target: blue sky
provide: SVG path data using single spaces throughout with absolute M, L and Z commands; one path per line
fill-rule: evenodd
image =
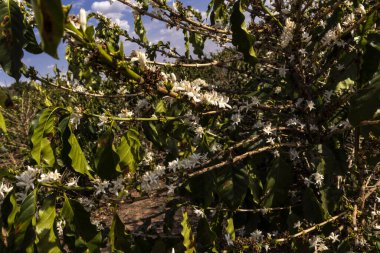
M 78 0 L 74 1 L 70 0 L 63 0 L 63 4 L 72 4 L 71 14 L 75 14 L 79 13 L 80 8 L 84 8 L 89 12 L 94 12 L 98 11 L 112 19 L 121 26 L 129 31 L 133 36 L 133 17 L 131 11 L 125 6 L 117 1 L 112 4 L 107 0 L 96 1 L 90 0 Z M 145 18 L 144 23 L 149 41 L 155 42 L 160 40 L 167 41 L 171 41 L 173 47 L 176 47 L 180 52 L 183 51 L 183 36 L 181 31 L 177 31 L 174 29 L 168 30 L 163 23 L 158 21 Z M 52 69 L 55 64 L 61 69 L 67 69 L 67 64 L 64 57 L 65 45 L 61 43 L 59 47 L 59 60 L 55 60 L 55 59 L 46 54 L 33 55 L 26 52 L 23 59 L 24 63 L 29 66 L 33 66 L 42 74 L 47 74 L 52 72 Z M 206 10 L 209 1 L 197 0 L 186 0 L 182 1 L 185 5 L 190 5 L 194 8 L 202 11 Z M 14 82 L 14 79 L 6 75 L 0 68 L 0 86 L 8 85 Z M 134 44 L 125 43 L 126 53 L 138 48 Z M 215 44 L 210 43 L 206 43 L 206 52 L 209 49 L 215 48 Z M 173 0 L 166 1 L 170 4 L 174 1 Z

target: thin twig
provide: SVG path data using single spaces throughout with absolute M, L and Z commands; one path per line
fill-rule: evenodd
M 284 238 L 275 239 L 274 241 L 277 243 L 286 241 L 290 239 L 297 238 L 297 237 L 302 236 L 315 230 L 345 215 L 346 213 L 347 212 L 343 212 L 324 221 L 309 228 L 301 231 L 297 233 Z

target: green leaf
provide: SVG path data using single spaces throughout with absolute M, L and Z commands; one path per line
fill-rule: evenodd
M 186 49 L 185 54 L 186 58 L 189 59 L 190 57 L 190 41 L 189 32 L 185 30 L 183 31 L 185 43 L 185 51 Z
M 142 42 L 144 43 L 148 43 L 148 38 L 147 40 L 145 28 L 143 24 L 141 15 L 140 14 L 136 14 L 135 16 L 134 14 L 134 29 L 136 33 L 139 37 Z
M 238 51 L 242 52 L 244 56 L 244 60 L 249 63 L 253 65 L 257 64 L 257 59 L 255 51 L 253 47 L 254 37 L 247 31 L 245 21 L 245 17 L 243 13 L 242 5 L 241 0 L 239 0 L 234 4 L 230 20 L 231 24 L 232 36 L 232 44 L 237 47 Z
M 360 81 L 361 87 L 366 83 L 372 79 L 374 74 L 379 70 L 380 70 L 380 33 L 370 33 L 366 38 L 366 44 L 364 48 L 364 53 L 362 56 L 362 64 L 360 70 Z
M 54 107 L 52 108 L 48 108 L 44 110 L 39 114 L 38 119 L 34 122 L 32 124 L 33 133 L 31 139 L 32 144 L 33 146 L 31 151 L 31 155 L 38 165 L 40 164 L 41 160 L 41 155 L 43 147 L 45 147 L 45 155 L 47 151 L 46 148 L 46 139 L 44 142 L 44 137 L 46 134 L 50 134 L 54 132 L 55 117 L 54 113 L 59 109 L 58 107 Z M 45 144 L 45 146 L 42 145 Z
M 159 100 L 156 105 L 155 108 L 155 112 L 159 114 L 161 114 L 166 113 L 167 109 L 166 108 L 165 102 L 163 100 Z
M 38 252 L 55 253 L 63 252 L 59 249 L 59 244 L 57 236 L 56 237 L 54 226 L 56 214 L 55 201 L 55 196 L 49 195 L 43 202 L 43 204 L 39 211 L 39 218 L 36 225 L 36 235 L 37 233 L 36 245 Z
M 237 238 L 236 237 L 234 226 L 233 218 L 231 218 L 227 219 L 226 233 L 227 232 L 230 236 L 231 240 L 233 241 Z
M 1 206 L 1 218 L 3 219 L 3 223 L 9 228 L 14 224 L 15 218 L 20 209 L 18 205 L 17 204 L 14 192 L 10 192 L 5 198 Z
M 199 33 L 190 32 L 189 42 L 190 42 L 193 48 L 193 53 L 197 55 L 200 58 L 203 54 L 203 52 L 205 41 L 202 36 L 203 35 L 197 34 Z
M 346 175 L 348 166 L 347 161 L 347 157 L 346 153 L 343 149 L 339 149 L 331 145 L 320 145 L 320 152 L 323 158 L 320 161 L 317 167 L 317 171 L 324 176 L 322 188 L 320 191 L 321 193 L 322 206 L 327 213 L 333 213 L 339 208 L 343 194 L 343 190 L 337 188 L 337 177 Z
M 225 204 L 232 209 L 238 208 L 244 199 L 248 189 L 248 175 L 245 167 L 241 168 L 229 167 L 219 171 L 217 175 L 216 174 L 217 180 L 217 190 L 218 194 Z
M 210 17 L 211 25 L 215 25 L 217 23 L 226 24 L 227 18 L 227 8 L 225 2 L 224 4 L 224 0 L 215 0 L 214 3 L 212 11 Z
M 214 231 L 212 231 L 208 222 L 206 218 L 201 218 L 198 222 L 197 231 L 197 235 L 196 239 L 198 245 L 199 243 L 201 247 L 199 250 L 203 252 L 207 252 L 215 245 L 215 241 L 217 237 L 217 236 Z
M 91 169 L 81 148 L 76 137 L 72 131 L 70 123 L 68 125 L 69 118 L 66 118 L 60 123 L 64 129 L 62 133 L 62 137 L 63 147 L 62 154 L 70 164 L 69 165 L 77 172 L 84 175 L 88 175 L 91 179 L 93 177 L 90 173 Z
M 302 203 L 304 218 L 312 222 L 317 223 L 321 222 L 326 219 L 327 219 L 328 215 L 315 195 L 312 189 L 308 188 L 305 188 L 303 196 Z
M 184 212 L 183 215 L 183 219 L 181 223 L 182 227 L 181 235 L 183 236 L 183 244 L 186 250 L 185 249 L 185 253 L 192 253 L 196 252 L 195 245 L 195 239 L 190 226 L 189 223 L 188 216 L 187 212 Z
M 0 0 L 0 22 L 1 26 L 0 31 L 0 65 L 7 74 L 18 80 L 20 79 L 21 75 L 20 71 L 23 65 L 21 61 L 23 54 L 23 47 L 25 42 L 24 35 L 25 26 L 23 22 L 23 15 L 17 3 L 13 0 Z
M 118 172 L 120 169 L 118 165 L 120 159 L 118 153 L 114 149 L 113 141 L 114 139 L 114 135 L 112 131 L 108 131 L 98 140 L 95 160 L 95 164 L 97 175 L 103 179 L 112 179 L 116 178 L 119 174 Z
M 42 159 L 49 167 L 53 167 L 55 160 L 54 152 L 51 146 L 51 144 L 48 138 L 43 138 L 41 142 L 41 155 Z
M 282 206 L 288 202 L 288 191 L 291 185 L 293 177 L 291 166 L 282 158 L 278 158 L 272 163 L 271 168 L 267 176 L 267 180 L 265 192 L 267 196 L 264 198 L 263 205 L 265 207 L 269 207 Z
M 30 53 L 35 54 L 39 54 L 43 52 L 43 51 L 37 41 L 32 26 L 29 26 L 25 31 L 24 36 L 26 40 L 26 42 L 24 48 L 24 49 Z
M 128 168 L 130 173 L 131 172 L 135 172 L 139 163 L 141 159 L 141 143 L 139 139 L 139 132 L 134 128 L 130 128 L 127 132 L 127 133 L 123 135 L 120 145 L 117 150 L 117 154 L 119 155 L 120 159 L 119 166 L 120 164 L 121 170 Z
M 3 133 L 7 133 L 7 130 L 5 120 L 0 110 L 0 129 Z
M 131 246 L 130 239 L 126 233 L 125 234 L 125 229 L 124 225 L 117 214 L 115 212 L 113 219 L 109 235 L 109 239 L 112 252 L 115 252 L 116 250 L 120 250 L 120 252 L 130 252 L 131 250 Z
M 53 57 L 58 59 L 57 49 L 63 35 L 64 29 L 64 23 L 65 21 L 63 9 L 61 2 L 61 0 L 33 0 L 33 9 L 38 29 L 40 33 L 42 41 L 42 49 L 47 53 Z
M 95 225 L 91 224 L 90 215 L 79 202 L 67 198 L 66 194 L 64 197 L 64 202 L 61 213 L 62 217 L 65 219 L 66 223 L 65 230 L 69 233 L 73 233 L 77 239 L 79 238 L 82 240 L 84 240 L 83 243 L 91 252 L 96 252 L 100 247 L 101 242 L 101 238 L 100 233 L 98 233 Z
M 29 226 L 33 226 L 35 223 L 35 216 L 37 207 L 36 198 L 36 189 L 28 195 L 21 205 L 19 214 L 16 217 L 14 225 L 15 229 L 15 246 L 18 250 L 24 249 L 30 245 L 34 240 L 34 234 L 30 234 Z
M 358 126 L 362 121 L 367 120 L 371 120 L 374 116 L 375 112 L 380 108 L 380 72 L 374 76 L 374 77 L 364 89 L 360 90 L 351 98 L 350 103 L 349 122 L 354 126 Z

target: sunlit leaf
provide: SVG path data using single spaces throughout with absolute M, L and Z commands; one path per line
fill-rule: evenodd
M 44 201 L 42 206 L 39 211 L 38 220 L 36 226 L 36 232 L 37 236 L 36 245 L 38 252 L 55 253 L 62 252 L 59 247 L 58 239 L 55 233 L 54 224 L 55 223 L 56 211 L 55 204 L 56 206 L 55 196 L 48 196 Z
M 257 57 L 253 45 L 254 41 L 254 37 L 247 31 L 245 21 L 245 17 L 243 13 L 242 2 L 239 0 L 234 4 L 230 20 L 231 24 L 231 29 L 233 34 L 232 37 L 232 41 L 233 45 L 237 47 L 238 51 L 242 52 L 244 56 L 244 60 L 254 65 L 257 61 Z
M 5 120 L 2 113 L 1 112 L 0 110 L 0 129 L 3 133 L 7 133 L 7 130 Z
M 20 70 L 23 65 L 21 61 L 23 54 L 23 48 L 25 41 L 24 34 L 25 26 L 23 22 L 23 15 L 16 1 L 12 0 L 0 0 L 0 25 L 1 23 L 0 32 L 0 65 L 7 74 L 13 77 L 17 80 L 19 80 L 21 76 Z
M 33 0 L 33 9 L 38 29 L 40 33 L 42 41 L 42 49 L 47 53 L 53 57 L 58 59 L 57 49 L 63 35 L 64 29 L 64 14 L 62 5 L 61 0 Z
M 45 149 L 45 155 L 47 151 L 46 147 L 48 140 L 44 137 L 48 134 L 52 134 L 54 130 L 54 126 L 56 119 L 55 113 L 59 108 L 55 107 L 51 107 L 46 109 L 41 112 L 34 124 L 32 124 L 33 133 L 31 139 L 32 144 L 33 146 L 31 151 L 31 155 L 38 165 L 40 164 L 41 160 L 41 154 L 44 147 Z M 51 162 L 51 156 L 50 159 Z
M 189 223 L 189 220 L 187 212 L 184 212 L 182 222 L 181 221 L 182 229 L 181 234 L 183 238 L 183 244 L 186 250 L 185 249 L 185 253 L 192 253 L 196 252 L 195 247 L 195 238 Z

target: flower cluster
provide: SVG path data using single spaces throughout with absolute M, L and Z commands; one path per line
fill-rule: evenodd
M 285 22 L 285 26 L 282 34 L 280 39 L 282 48 L 286 48 L 293 39 L 295 27 L 296 27 L 295 22 L 294 22 L 289 18 L 287 18 Z
M 229 102 L 229 98 L 220 94 L 214 90 L 210 91 L 202 91 L 202 87 L 207 87 L 208 85 L 203 79 L 197 79 L 192 82 L 185 80 L 178 82 L 173 82 L 173 86 L 172 90 L 175 92 L 181 92 L 192 100 L 196 103 L 202 103 L 211 105 L 216 106 L 220 108 L 232 108 L 228 103 Z

